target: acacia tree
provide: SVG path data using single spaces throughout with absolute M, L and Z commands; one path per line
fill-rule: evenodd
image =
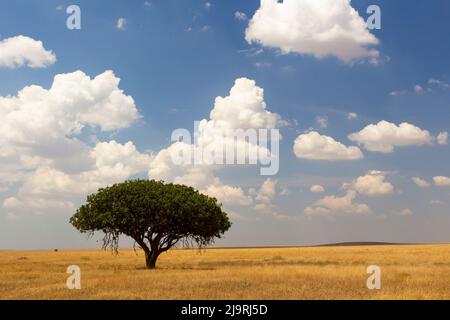
M 103 245 L 104 249 L 110 248 L 117 252 L 119 243 L 119 236 L 123 234 L 132 238 L 138 246 L 144 251 L 147 268 L 153 269 L 160 254 L 181 243 L 185 245 L 204 247 L 213 243 L 215 238 L 220 238 L 230 228 L 231 224 L 226 213 L 222 211 L 221 205 L 215 199 L 202 194 L 188 186 L 173 184 L 166 184 L 162 181 L 148 180 L 133 180 L 99 189 L 97 193 L 88 196 L 86 204 L 81 206 L 71 218 L 70 223 L 82 233 L 88 233 L 92 235 L 97 231 L 104 232 Z

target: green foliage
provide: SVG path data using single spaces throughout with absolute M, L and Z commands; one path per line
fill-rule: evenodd
M 173 184 L 166 184 L 162 181 L 148 180 L 133 180 L 100 189 L 96 194 L 88 195 L 86 204 L 80 207 L 72 217 L 69 222 L 82 233 L 104 232 L 103 248 L 111 247 L 117 251 L 119 235 L 123 234 L 133 238 L 149 257 L 154 256 L 155 262 L 158 255 L 181 242 L 187 245 L 195 245 L 203 247 L 213 243 L 215 238 L 219 238 L 230 228 L 231 224 L 226 213 L 222 211 L 221 205 L 215 199 L 202 194 L 188 186 Z

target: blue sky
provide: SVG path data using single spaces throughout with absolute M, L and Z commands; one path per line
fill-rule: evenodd
M 56 61 L 40 69 L 25 65 L 9 67 L 0 65 L 0 97 L 16 96 L 23 87 L 36 85 L 49 90 L 55 76 L 80 70 L 91 79 L 110 69 L 121 80 L 118 86 L 125 95 L 132 97 L 141 117 L 119 128 L 104 131 L 86 124 L 76 138 L 92 149 L 96 143 L 114 140 L 121 145 L 131 141 L 141 155 L 148 155 L 149 167 L 152 158 L 170 145 L 170 135 L 175 128 L 193 129 L 194 121 L 208 118 L 218 96 L 226 97 L 238 78 L 252 79 L 263 90 L 267 109 L 290 124 L 279 127 L 282 134 L 279 174 L 272 177 L 260 176 L 257 167 L 226 168 L 214 172 L 224 185 L 239 188 L 252 204 L 240 205 L 228 201 L 224 208 L 233 213 L 233 227 L 219 245 L 288 245 L 348 241 L 450 242 L 449 187 L 447 182 L 433 177 L 449 177 L 450 150 L 446 141 L 437 141 L 438 134 L 449 131 L 450 109 L 450 42 L 446 40 L 450 25 L 450 3 L 444 0 L 430 1 L 380 1 L 352 0 L 351 5 L 363 19 L 367 18 L 366 8 L 374 3 L 381 8 L 381 29 L 367 31 L 380 41 L 372 47 L 380 53 L 375 64 L 364 57 L 348 61 L 332 53 L 323 58 L 301 52 L 283 52 L 282 48 L 267 43 L 274 40 L 272 34 L 254 43 L 246 42 L 246 31 L 261 1 L 213 0 L 152 0 L 145 4 L 143 0 L 129 1 L 0 1 L 0 41 L 22 35 L 42 42 L 44 48 L 55 55 Z M 36 201 L 36 184 L 26 184 L 39 168 L 56 169 L 68 175 L 82 173 L 68 162 L 63 165 L 46 155 L 31 165 L 7 168 L 23 175 L 15 180 L 2 175 L 0 201 L 0 248 L 90 247 L 98 244 L 75 231 L 67 222 L 74 210 L 25 204 L 31 196 Z M 395 126 L 406 123 L 429 133 L 429 137 L 395 145 L 393 152 L 379 152 L 367 149 L 362 140 L 352 140 L 347 137 L 383 120 Z M 309 159 L 296 156 L 292 148 L 297 137 L 315 132 L 348 146 L 359 147 L 364 159 L 345 161 Z M 356 192 L 352 203 L 367 205 L 371 210 L 365 214 L 354 214 L 353 207 L 338 209 L 324 205 L 326 197 L 343 197 L 350 192 Z M 67 30 L 65 7 L 75 3 L 81 7 L 81 30 Z M 142 157 L 128 178 L 149 176 Z M 73 195 L 64 194 L 64 200 L 78 206 L 86 196 L 81 192 Z M 270 178 L 268 200 L 258 202 L 258 196 L 265 192 L 262 184 Z M 24 152 L 8 137 L 1 142 L 19 152 Z M 318 193 L 309 191 L 312 185 L 321 185 L 325 191 Z M 62 196 L 56 192 L 45 201 L 60 201 Z M 420 187 L 413 180 L 418 176 L 429 184 Z M 376 183 L 375 192 L 367 191 L 365 183 Z M 310 214 L 304 209 L 309 207 L 327 209 Z M 117 27 L 119 17 L 126 20 L 123 30 Z M 246 19 L 236 19 L 235 12 L 245 13 Z M 265 210 L 255 209 L 258 204 L 265 204 Z M 357 118 L 348 120 L 349 113 L 355 113 Z M 326 124 L 318 124 L 318 118 L 326 119 Z M 367 177 L 357 185 L 357 177 Z M 297 21 L 301 27 L 308 21 Z M 302 39 L 296 40 L 303 49 Z M 46 145 L 36 147 L 46 151 Z

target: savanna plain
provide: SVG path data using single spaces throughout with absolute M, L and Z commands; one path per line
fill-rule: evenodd
M 450 299 L 450 244 L 430 245 L 375 245 L 274 248 L 188 249 L 174 249 L 160 256 L 156 270 L 146 270 L 142 252 L 130 249 L 120 250 L 117 256 L 108 251 L 92 250 L 0 251 L 0 299 L 289 299 Z M 370 275 L 365 271 L 370 264 L 381 267 L 381 290 L 369 290 L 365 284 Z M 78 265 L 81 270 L 81 290 L 69 290 L 65 284 L 69 276 L 66 272 L 69 265 Z

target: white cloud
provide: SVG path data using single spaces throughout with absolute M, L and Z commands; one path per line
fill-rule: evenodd
M 318 201 L 312 206 L 305 208 L 304 213 L 308 215 L 321 215 L 344 214 L 369 214 L 371 211 L 368 205 L 363 203 L 355 203 L 354 201 L 357 195 L 359 194 L 367 196 L 379 196 L 391 194 L 396 190 L 390 182 L 385 181 L 385 177 L 387 173 L 379 171 L 370 171 L 365 175 L 359 177 L 352 182 L 343 184 L 342 188 L 347 191 L 343 197 L 333 196 L 327 196 Z M 320 191 L 319 185 L 316 192 Z M 310 192 L 314 192 L 312 186 Z
M 336 161 L 339 160 L 353 160 L 362 159 L 363 155 L 360 149 L 355 146 L 348 147 L 330 137 L 318 133 L 312 130 L 311 132 L 299 135 L 295 141 L 293 149 L 296 156 L 301 159 L 320 160 Z
M 320 185 L 314 185 L 310 187 L 310 192 L 315 193 L 321 193 L 325 191 L 324 187 Z
M 429 132 L 411 124 L 407 123 L 402 123 L 398 126 L 392 123 L 383 120 L 376 124 L 371 124 L 367 126 L 359 132 L 355 133 L 349 135 L 349 139 L 356 142 L 361 145 L 366 149 L 373 152 L 392 153 L 396 147 L 430 144 L 433 139 Z
M 175 164 L 172 160 L 173 155 L 185 154 L 191 155 L 200 148 L 204 150 L 211 146 L 224 146 L 232 139 L 234 145 L 235 137 L 227 135 L 228 129 L 255 129 L 276 128 L 284 124 L 279 115 L 269 112 L 264 101 L 264 90 L 256 85 L 255 81 L 245 78 L 241 78 L 236 80 L 227 97 L 217 97 L 210 113 L 210 118 L 201 120 L 198 127 L 199 133 L 198 146 L 188 143 L 176 142 L 158 152 L 150 164 L 149 177 L 193 186 L 201 191 L 214 196 L 224 203 L 246 205 L 251 203 L 249 198 L 241 188 L 225 185 L 213 174 L 222 167 L 215 165 L 209 165 L 205 161 L 194 164 L 191 157 L 191 163 Z M 235 146 L 240 149 L 249 150 L 255 147 L 258 151 L 268 151 L 243 140 L 237 139 Z
M 316 118 L 316 122 L 319 126 L 321 128 L 327 128 L 328 126 L 328 117 L 326 116 L 317 116 Z
M 413 86 L 412 91 L 408 90 L 403 90 L 393 91 L 388 95 L 395 96 L 400 96 L 410 93 L 408 92 L 412 92 L 416 94 L 422 94 L 426 92 L 431 92 L 435 89 L 437 88 L 446 90 L 450 88 L 450 84 L 438 79 L 431 78 L 425 83 L 421 84 L 417 84 Z
M 127 24 L 127 20 L 124 18 L 119 18 L 116 23 L 116 25 L 117 29 L 121 30 L 125 30 L 126 24 Z
M 0 41 L 0 67 L 16 68 L 18 67 L 27 66 L 31 68 L 42 68 L 54 64 L 56 61 L 56 57 L 53 52 L 44 48 L 43 43 L 26 36 L 19 35 L 19 36 L 8 38 Z
M 14 209 L 71 209 L 73 202 L 103 186 L 124 180 L 135 174 L 148 171 L 151 156 L 139 153 L 133 143 L 120 144 L 115 141 L 99 142 L 93 147 L 80 140 L 84 128 L 90 126 L 92 130 L 113 131 L 128 127 L 136 121 L 140 116 L 132 98 L 125 95 L 118 86 L 120 80 L 109 70 L 92 79 L 80 71 L 55 76 L 52 86 L 48 90 L 36 85 L 23 88 L 16 96 L 0 97 L 0 116 L 2 120 L 0 124 L 0 176 L 3 181 L 24 182 L 16 195 L 4 201 L 4 207 Z
M 443 187 L 450 186 L 450 178 L 445 176 L 436 176 L 432 178 L 436 186 L 441 186 Z
M 47 139 L 57 136 L 69 136 L 80 133 L 85 126 L 100 127 L 102 131 L 112 131 L 128 127 L 140 117 L 133 99 L 129 96 L 124 95 L 118 87 L 120 79 L 115 76 L 112 71 L 107 71 L 92 79 L 81 71 L 77 71 L 72 73 L 56 75 L 52 85 L 48 90 L 36 85 L 25 87 L 14 97 L 0 97 L 0 113 L 2 120 L 0 128 L 1 136 L 15 142 L 27 145 L 35 144 L 37 139 Z
M 217 184 L 211 184 L 205 189 L 200 191 L 203 193 L 216 198 L 220 200 L 223 204 L 228 205 L 236 205 L 236 204 L 240 205 L 245 206 L 249 205 L 253 203 L 252 198 L 245 194 L 245 192 L 239 187 L 233 187 L 219 183 Z
M 428 80 L 428 84 L 431 85 L 435 85 L 440 87 L 446 89 L 450 88 L 450 84 L 447 83 L 441 80 L 432 78 Z
M 243 21 L 247 20 L 247 15 L 245 13 L 238 11 L 237 10 L 234 14 L 235 19 L 240 20 L 238 21 Z
M 418 187 L 423 188 L 428 188 L 430 185 L 430 183 L 423 179 L 419 177 L 413 177 L 412 180 Z
M 194 147 L 193 145 L 180 142 L 176 142 L 166 148 L 159 151 L 150 164 L 150 168 L 148 174 L 151 179 L 158 179 L 191 186 L 210 196 L 217 198 L 222 203 L 228 205 L 251 205 L 252 199 L 239 187 L 234 187 L 223 184 L 221 180 L 214 176 L 214 172 L 218 168 L 213 166 L 204 164 L 196 164 L 198 165 L 188 164 L 178 165 L 173 163 L 172 158 L 172 154 L 182 152 L 186 154 L 190 153 Z
M 213 108 L 210 115 L 211 120 L 204 125 L 209 128 L 212 127 L 222 129 L 243 129 L 276 128 L 284 123 L 278 114 L 272 113 L 267 110 L 267 106 L 264 100 L 264 90 L 256 85 L 256 81 L 245 78 L 238 78 L 231 89 L 229 95 L 225 97 L 217 97 Z
M 349 0 L 285 0 L 281 3 L 277 0 L 261 0 L 261 5 L 250 21 L 245 36 L 248 43 L 259 43 L 264 46 L 280 49 L 283 54 L 294 53 L 312 55 L 317 58 L 321 58 L 332 55 L 346 62 L 363 59 L 368 59 L 375 63 L 379 56 L 378 51 L 369 47 L 379 44 L 378 39 L 369 31 L 365 22 L 352 7 Z
M 210 2 L 206 2 L 205 4 L 205 8 L 208 9 L 210 9 L 212 5 Z
M 344 197 L 331 196 L 327 196 L 323 198 L 316 202 L 314 206 L 305 208 L 304 213 L 308 215 L 322 215 L 345 214 L 353 214 L 362 215 L 372 213 L 368 205 L 361 203 L 354 203 L 354 198 L 355 200 L 357 192 L 353 190 L 349 190 Z
M 269 178 L 264 181 L 264 182 L 261 186 L 255 198 L 258 201 L 269 203 L 271 202 L 276 194 L 277 180 L 273 180 Z
M 347 119 L 349 120 L 353 120 L 358 118 L 358 114 L 354 112 L 351 112 L 347 114 Z
M 95 161 L 97 168 L 104 170 L 109 167 L 109 170 L 119 170 L 125 173 L 120 176 L 130 176 L 137 173 L 147 171 L 151 160 L 151 156 L 139 152 L 131 141 L 130 141 L 125 144 L 118 143 L 113 140 L 109 142 L 101 142 L 96 145 L 91 154 Z
M 5 181 L 16 181 L 22 179 L 32 170 L 41 166 L 52 166 L 59 169 L 86 170 L 93 166 L 93 161 L 90 155 L 90 147 L 77 138 L 85 127 L 99 128 L 103 131 L 113 131 L 128 127 L 140 117 L 134 101 L 130 96 L 126 96 L 118 87 L 120 79 L 116 78 L 111 71 L 107 71 L 92 79 L 80 71 L 55 76 L 52 86 L 48 90 L 36 85 L 25 87 L 15 96 L 0 97 L 0 117 L 2 121 L 0 125 L 0 177 Z
M 47 166 L 38 167 L 33 173 L 26 178 L 16 197 L 20 204 L 15 207 L 24 207 L 35 208 L 39 205 L 44 206 L 45 202 L 54 207 L 56 207 L 54 199 L 58 199 L 58 203 L 68 203 L 74 196 L 79 197 L 95 191 L 100 187 L 123 181 L 136 174 L 145 172 L 147 171 L 151 160 L 151 156 L 146 154 L 142 154 L 137 151 L 133 143 L 120 144 L 115 141 L 109 142 L 100 142 L 94 147 L 90 153 L 91 160 L 95 165 L 90 169 L 75 173 L 69 173 Z
M 437 139 L 437 143 L 441 145 L 446 145 L 448 142 L 448 132 L 444 131 L 446 132 L 442 132 L 438 134 Z
M 414 92 L 418 94 L 422 93 L 424 90 L 424 89 L 421 85 L 417 84 L 414 86 Z
M 138 173 L 142 173 L 148 170 L 151 159 L 149 155 L 139 153 L 136 149 L 133 143 L 120 144 L 115 141 L 98 143 L 92 150 L 90 155 L 96 165 L 92 168 L 78 173 L 69 173 L 50 167 L 39 167 L 30 175 L 26 178 L 17 195 L 5 200 L 3 207 L 11 209 L 22 209 L 26 208 L 35 209 L 73 209 L 73 199 L 77 199 L 95 191 L 99 188 L 123 181 Z
M 344 188 L 354 190 L 361 194 L 368 196 L 378 196 L 392 194 L 395 189 L 393 185 L 389 182 L 384 180 L 386 179 L 385 173 L 377 171 L 370 171 L 366 175 L 358 177 L 357 179 L 350 183 L 344 184 Z

